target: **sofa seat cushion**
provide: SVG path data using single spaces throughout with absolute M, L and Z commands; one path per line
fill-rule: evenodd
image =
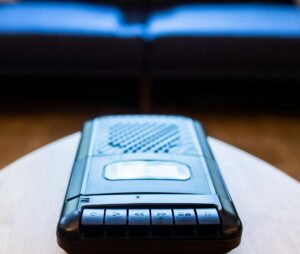
M 110 6 L 68 2 L 63 3 L 53 2 L 28 2 L 15 4 L 0 4 L 0 71 L 5 72 L 37 72 L 68 73 L 72 74 L 76 72 L 115 75 L 139 75 L 143 60 L 143 49 L 142 28 L 140 24 L 127 24 L 124 19 L 124 15 L 120 9 Z
M 227 4 L 205 5 L 185 5 L 154 12 L 149 19 L 147 27 L 147 33 L 148 39 L 151 43 L 150 65 L 156 76 L 193 76 L 256 75 L 261 76 L 268 75 L 293 75 L 300 76 L 299 68 L 300 64 L 300 8 L 288 5 L 236 4 Z

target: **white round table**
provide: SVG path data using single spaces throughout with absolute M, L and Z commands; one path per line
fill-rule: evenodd
M 0 254 L 30 254 L 65 253 L 56 243 L 56 228 L 78 143 L 81 135 L 76 133 L 41 148 L 21 158 L 0 171 Z M 220 141 L 210 138 L 209 142 L 215 155 L 244 226 L 242 241 L 239 247 L 232 251 L 232 253 L 264 253 L 268 254 L 281 253 L 300 253 L 300 184 L 277 169 L 255 157 Z

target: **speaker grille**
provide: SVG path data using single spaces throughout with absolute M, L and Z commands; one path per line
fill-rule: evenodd
M 136 122 L 136 117 L 115 117 L 108 119 L 111 121 L 99 120 L 98 127 L 96 133 L 96 150 L 93 151 L 97 154 L 122 154 L 145 153 L 164 153 L 195 154 L 197 152 L 188 129 L 184 121 L 174 121 L 161 117 L 140 117 Z M 123 122 L 119 119 L 122 118 Z
M 119 123 L 110 127 L 109 137 L 109 141 L 108 145 L 112 147 L 120 150 L 124 153 L 135 153 L 140 152 L 144 153 L 148 152 L 155 153 L 168 153 L 172 148 L 177 147 L 180 141 L 179 128 L 174 124 L 165 124 L 147 123 L 143 124 L 135 123 L 137 124 L 131 123 L 123 124 Z

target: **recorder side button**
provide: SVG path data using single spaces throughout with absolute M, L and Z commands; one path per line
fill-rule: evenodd
M 152 225 L 157 226 L 169 226 L 173 225 L 173 219 L 172 210 L 170 209 L 151 209 L 151 215 Z
M 127 224 L 127 209 L 106 209 L 105 220 L 105 225 L 110 226 L 122 226 Z
M 139 226 L 143 226 L 150 225 L 150 214 L 149 209 L 129 209 L 128 221 L 128 225 Z
M 218 213 L 216 209 L 214 208 L 206 208 L 200 209 L 201 208 L 197 209 L 196 210 L 198 220 L 198 224 L 201 225 L 219 225 L 220 223 L 220 221 Z
M 81 223 L 82 226 L 99 226 L 103 225 L 104 213 L 104 209 L 84 209 L 82 214 Z
M 175 225 L 190 226 L 195 225 L 197 224 L 194 209 L 173 209 L 175 222 Z

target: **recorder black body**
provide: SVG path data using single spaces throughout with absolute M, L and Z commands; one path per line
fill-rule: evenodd
M 204 131 L 199 122 L 183 116 L 153 115 L 119 115 L 100 117 L 85 123 L 80 143 L 74 164 L 57 229 L 57 236 L 58 244 L 69 253 L 207 253 L 222 253 L 227 252 L 239 245 L 241 239 L 242 225 L 213 155 L 208 144 Z

